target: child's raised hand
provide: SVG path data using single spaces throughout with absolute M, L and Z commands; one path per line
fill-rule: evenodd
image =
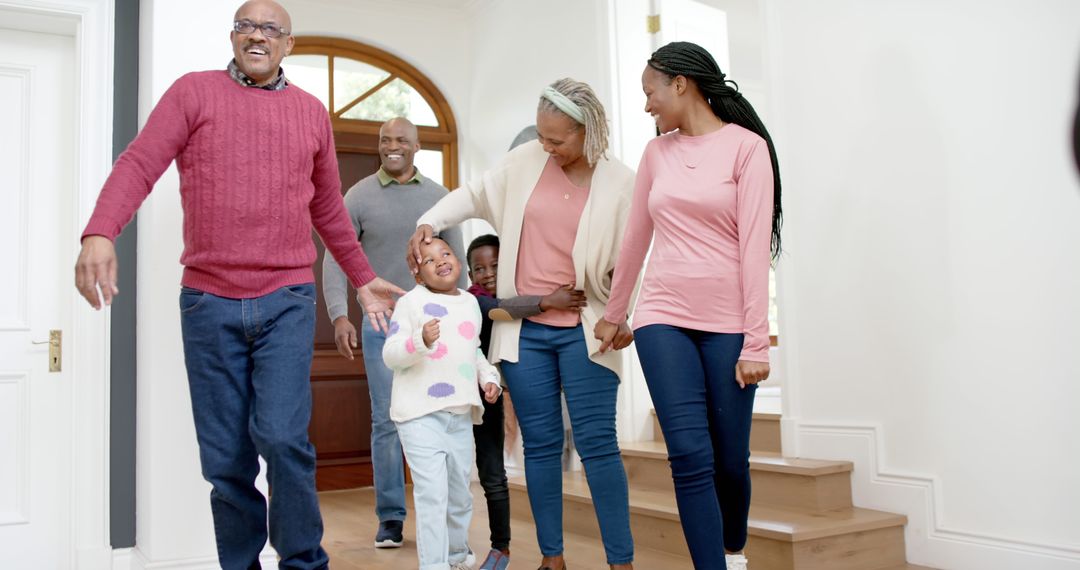
M 423 325 L 422 339 L 428 348 L 432 348 L 433 344 L 440 338 L 439 319 L 432 319 Z
M 560 309 L 580 312 L 587 303 L 583 290 L 575 289 L 575 283 L 569 283 L 558 288 L 554 291 L 541 299 L 540 307 L 543 312 L 552 309 Z
M 492 404 L 496 402 L 501 392 L 499 385 L 493 382 L 488 382 L 483 385 L 484 398 L 487 402 Z

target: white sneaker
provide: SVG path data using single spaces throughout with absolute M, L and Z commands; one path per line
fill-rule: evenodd
M 472 570 L 472 566 L 466 562 L 461 562 L 451 567 L 451 570 Z
M 725 556 L 726 566 L 727 570 L 748 570 L 748 561 L 745 556 L 738 554 L 727 554 Z

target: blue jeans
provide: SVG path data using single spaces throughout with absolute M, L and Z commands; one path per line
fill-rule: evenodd
M 380 522 L 391 521 L 404 521 L 406 517 L 404 466 L 401 444 L 396 426 L 390 418 L 390 409 L 393 372 L 384 363 L 382 356 L 385 334 L 374 330 L 366 314 L 362 321 L 361 334 L 362 350 L 370 396 L 372 429 L 371 434 L 371 453 L 376 501 L 376 514 Z
M 471 414 L 454 414 L 444 411 L 438 411 L 397 425 L 412 474 L 417 530 L 417 549 L 420 570 L 447 570 L 450 565 L 464 562 L 470 550 L 467 541 L 472 512 L 472 496 L 469 484 L 473 455 L 473 440 Z
M 575 444 L 584 466 L 605 549 L 608 564 L 630 563 L 633 559 L 633 542 L 630 530 L 627 481 L 616 435 L 616 406 L 619 378 L 614 372 L 590 360 L 582 327 L 555 327 L 526 321 L 522 324 L 517 363 L 502 361 L 501 366 L 514 401 L 523 440 L 527 487 L 541 553 L 547 557 L 563 553 L 562 514 L 562 456 L 564 437 L 560 391 L 565 394 Z
M 725 568 L 725 549 L 733 552 L 742 550 L 746 542 L 751 489 L 749 465 L 749 439 L 756 385 L 741 390 L 735 380 L 735 368 L 745 340 L 742 334 L 712 333 L 659 324 L 641 327 L 635 331 L 635 344 L 667 446 L 683 532 L 696 568 Z
M 325 569 L 329 559 L 320 545 L 323 529 L 315 488 L 315 450 L 307 438 L 311 411 L 310 367 L 312 362 L 315 315 L 315 289 L 313 283 L 286 287 L 256 299 L 228 299 L 184 287 L 179 298 L 185 359 L 203 476 L 213 487 L 210 497 L 220 566 L 225 570 L 259 568 L 258 557 L 268 538 L 280 557 L 280 569 Z M 258 455 L 267 463 L 267 477 L 272 493 L 269 503 L 269 534 L 266 500 L 253 484 L 259 471 Z

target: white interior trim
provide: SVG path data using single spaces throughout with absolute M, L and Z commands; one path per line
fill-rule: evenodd
M 198 557 L 154 562 L 150 562 L 146 556 L 137 547 L 114 550 L 112 554 L 111 568 L 115 570 L 216 570 L 220 568 L 217 557 Z M 269 548 L 260 555 L 260 562 L 263 568 L 275 568 L 278 562 L 276 554 Z
M 72 285 L 70 291 L 73 307 L 70 355 L 65 359 L 72 372 L 72 451 L 71 568 L 110 568 L 112 559 L 109 539 L 108 490 L 108 459 L 109 327 L 108 312 L 91 311 Z M 78 78 L 77 110 L 77 177 L 71 198 L 76 205 L 70 224 L 78 236 L 90 214 L 111 163 L 112 128 L 113 0 L 0 0 L 0 8 L 21 12 L 22 26 L 54 25 L 59 21 L 70 22 L 70 27 L 61 25 L 45 31 L 53 33 L 73 33 L 75 38 Z M 78 255 L 78 243 L 71 243 L 71 267 Z
M 963 529 L 947 525 L 944 514 L 945 501 L 940 480 L 935 476 L 897 471 L 887 466 L 881 426 L 843 423 L 817 423 L 803 422 L 793 426 L 805 456 L 825 459 L 854 461 L 855 467 L 852 475 L 853 501 L 860 507 L 876 509 L 907 515 L 908 521 L 905 531 L 907 559 L 911 563 L 943 568 L 991 570 L 995 569 L 1036 568 L 1043 570 L 1075 570 L 1080 562 L 1080 544 L 1059 544 L 1024 540 Z

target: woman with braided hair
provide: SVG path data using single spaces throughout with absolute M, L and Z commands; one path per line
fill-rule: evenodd
M 526 295 L 542 296 L 565 287 L 577 301 L 561 307 L 540 307 L 541 313 L 518 320 L 496 320 L 491 335 L 489 361 L 499 363 L 514 400 L 524 448 L 527 488 L 541 554 L 541 570 L 563 570 L 562 495 L 562 453 L 564 444 L 561 393 L 565 395 L 575 446 L 584 466 L 608 562 L 612 569 L 632 569 L 633 547 L 630 526 L 627 482 L 616 435 L 616 405 L 621 361 L 620 354 L 600 352 L 601 342 L 588 333 L 603 316 L 633 193 L 634 171 L 606 155 L 608 129 L 603 106 L 587 84 L 564 78 L 543 89 L 537 111 L 538 140 L 524 143 L 510 151 L 496 167 L 446 196 L 420 218 L 408 248 L 409 263 L 415 267 L 420 244 L 429 242 L 433 234 L 473 217 L 489 221 L 500 237 L 495 297 L 506 299 Z M 625 322 L 612 333 L 614 347 L 623 348 L 633 338 Z
M 746 569 L 745 548 L 750 500 L 749 435 L 756 385 L 768 377 L 768 275 L 771 256 L 779 254 L 781 216 L 778 166 L 771 139 L 752 107 L 701 46 L 677 41 L 655 51 L 642 75 L 646 112 L 652 114 L 662 135 L 649 142 L 639 165 L 630 217 L 605 315 L 593 330 L 605 351 L 613 346 L 616 333 L 625 323 L 637 274 L 652 240 L 653 247 L 634 315 L 637 350 L 667 445 L 683 531 L 696 569 Z

